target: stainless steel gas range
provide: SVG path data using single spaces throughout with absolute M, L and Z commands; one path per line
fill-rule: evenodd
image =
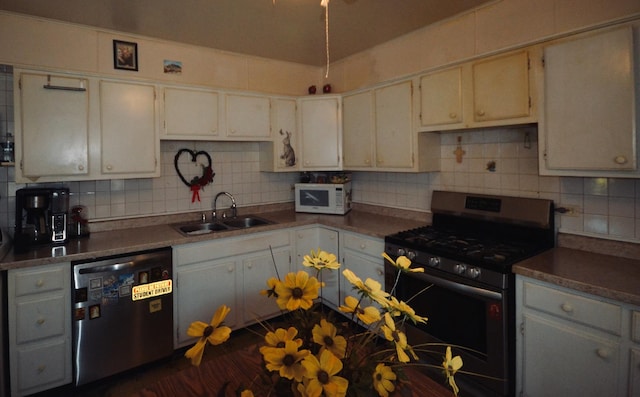
M 403 255 L 411 259 L 415 266 L 425 267 L 425 273 L 404 274 L 398 279 L 394 267 L 387 264 L 385 270 L 386 287 L 389 291 L 398 280 L 394 293 L 400 299 L 408 301 L 418 314 L 428 316 L 427 325 L 407 325 L 406 331 L 411 345 L 429 342 L 440 342 L 465 347 L 453 349 L 455 354 L 461 355 L 464 363 L 463 370 L 483 376 L 459 374 L 456 379 L 465 395 L 494 396 L 512 396 L 515 392 L 515 278 L 511 271 L 512 264 L 553 247 L 556 243 L 552 200 L 440 191 L 433 191 L 431 208 L 434 221 L 429 225 L 385 237 L 385 252 L 394 259 Z M 440 365 L 442 356 L 420 356 L 425 361 Z

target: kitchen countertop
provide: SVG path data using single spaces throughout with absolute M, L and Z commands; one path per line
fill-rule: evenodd
M 192 236 L 184 236 L 167 223 L 130 227 L 94 232 L 87 238 L 73 239 L 63 246 L 44 246 L 32 249 L 26 253 L 8 252 L 0 262 L 0 270 L 28 267 L 70 261 L 92 260 L 97 258 L 196 242 L 243 235 L 294 227 L 317 224 L 363 234 L 382 239 L 386 235 L 427 224 L 430 220 L 429 214 L 423 213 L 409 218 L 378 211 L 377 213 L 366 210 L 353 210 L 344 216 L 297 213 L 291 209 L 251 213 L 273 222 L 271 225 Z M 139 225 L 146 223 L 141 220 L 132 224 Z M 242 210 L 241 215 L 250 214 Z
M 513 265 L 513 273 L 552 283 L 560 286 L 629 304 L 640 306 L 640 260 L 634 259 L 565 246 L 560 246 Z M 628 249 L 632 251 L 637 249 L 638 244 L 628 243 Z M 573 241 L 581 240 L 572 236 Z

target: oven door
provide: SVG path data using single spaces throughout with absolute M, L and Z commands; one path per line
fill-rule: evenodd
M 419 314 L 428 318 L 427 323 L 416 326 L 408 322 L 405 330 L 409 344 L 413 346 L 421 360 L 440 367 L 443 360 L 444 349 L 421 348 L 419 344 L 430 343 L 445 343 L 451 345 L 453 354 L 462 356 L 463 362 L 462 370 L 483 376 L 456 374 L 456 381 L 466 395 L 495 396 L 503 396 L 510 395 L 513 387 L 514 365 L 512 335 L 509 329 L 511 308 L 504 291 L 497 291 L 455 280 L 455 276 L 440 274 L 429 268 L 425 268 L 425 273 L 401 274 L 394 295 L 407 303 Z M 386 285 L 389 293 L 396 279 L 395 268 L 386 264 Z M 437 370 L 438 377 L 442 375 L 442 371 Z

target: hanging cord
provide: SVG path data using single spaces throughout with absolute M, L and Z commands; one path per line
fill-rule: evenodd
M 325 7 L 325 32 L 326 54 L 326 71 L 325 78 L 328 78 L 329 72 L 330 57 L 329 42 L 329 13 L 328 9 L 330 0 L 321 0 L 321 6 Z

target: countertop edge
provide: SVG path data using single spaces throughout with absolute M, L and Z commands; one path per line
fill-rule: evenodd
M 515 274 L 554 284 L 559 286 L 628 304 L 640 306 L 640 260 L 586 251 L 564 247 L 557 247 L 513 265 L 512 270 Z

